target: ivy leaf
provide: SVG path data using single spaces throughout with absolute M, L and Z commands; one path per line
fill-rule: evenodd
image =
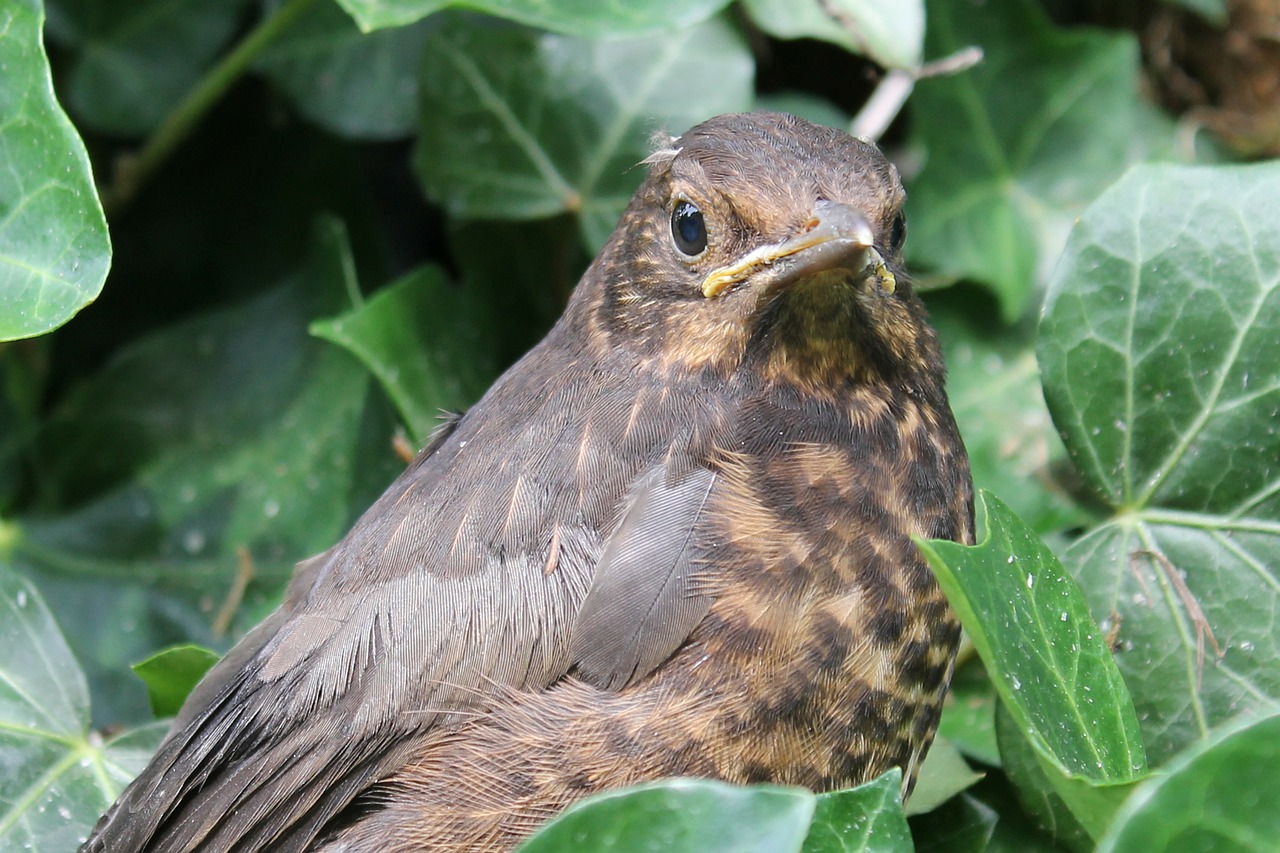
M 1018 801 L 1013 785 L 1004 774 L 989 774 L 986 778 L 962 797 L 970 797 L 995 812 L 998 818 L 990 839 L 982 850 L 986 853 L 1065 853 L 1066 848 L 1056 843 L 1033 823 Z M 950 848 L 943 848 L 943 853 L 951 853 Z
M 66 79 L 67 104 L 78 120 L 100 131 L 127 136 L 141 136 L 156 126 L 196 83 L 233 34 L 247 0 L 133 0 L 125 5 L 109 0 L 52 0 L 49 5 L 49 28 L 54 37 L 77 51 Z
M 300 112 L 313 122 L 343 136 L 364 140 L 382 140 L 408 137 L 415 131 L 418 120 L 418 74 L 425 37 L 432 25 L 431 21 L 364 34 L 333 0 L 321 0 L 308 9 L 265 49 L 255 65 L 288 94 Z
M 41 334 L 62 324 L 98 296 L 110 264 L 111 246 L 84 145 L 56 101 L 42 39 L 43 7 L 41 0 L 15 0 L 0 10 L 0 68 L 5 73 L 0 88 L 0 272 L 0 341 Z
M 1041 753 L 1066 774 L 1101 782 L 1131 781 L 1145 770 L 1145 757 L 1136 719 L 1125 687 L 1104 640 L 1087 611 L 1082 594 L 1049 549 L 998 499 L 983 490 L 976 501 L 988 527 L 978 545 L 966 546 L 944 540 L 931 540 L 920 545 L 992 678 L 1002 701 Z
M 902 811 L 901 798 L 901 772 L 895 768 L 856 788 L 818 795 L 810 828 L 801 849 L 804 853 L 912 853 L 910 830 Z
M 1016 797 L 1038 828 L 1067 848 L 1084 853 L 1093 847 L 1092 839 L 1055 786 L 1053 780 L 1038 758 L 1035 750 L 1018 723 L 1005 705 L 997 703 L 995 718 L 998 743 L 1004 771 L 1013 786 Z M 1114 812 L 1108 811 L 1108 820 Z
M 1097 853 L 1177 853 L 1190 850 L 1237 851 L 1244 853 L 1273 850 L 1280 835 L 1280 710 L 1272 709 L 1259 718 L 1243 717 L 1219 729 L 1172 760 L 1162 773 L 1137 789 L 1118 814 L 1113 826 L 1098 846 Z
M 154 723 L 105 742 L 89 731 L 89 701 L 86 681 L 52 616 L 34 585 L 0 562 L 0 752 L 4 757 L 5 772 L 0 775 L 0 848 L 8 850 L 75 850 L 98 818 L 149 759 L 168 725 Z
M 714 114 L 748 108 L 751 103 L 752 58 L 739 33 L 720 18 L 676 33 L 611 42 L 585 41 L 456 15 L 433 31 L 428 39 L 421 81 L 423 125 L 414 164 L 427 193 L 454 214 L 466 218 L 527 219 L 576 212 L 586 241 L 593 250 L 603 244 L 644 173 L 636 164 L 649 153 L 649 136 L 659 128 L 678 132 Z
M 901 773 L 895 768 L 866 784 L 847 790 L 817 795 L 803 789 L 763 785 L 741 787 L 703 779 L 670 779 L 597 795 L 571 806 L 518 848 L 518 853 L 547 853 L 571 849 L 606 849 L 620 853 L 658 850 L 715 853 L 799 853 L 852 853 L 878 851 L 904 853 L 911 850 L 910 833 L 900 805 Z
M 1088 596 L 1091 611 L 1115 633 L 1120 667 L 1133 693 L 1152 759 L 1161 762 L 1233 715 L 1280 699 L 1280 440 L 1280 336 L 1280 233 L 1273 226 L 1280 165 L 1246 167 L 1140 167 L 1131 172 L 1084 213 L 1049 290 L 1038 348 L 1047 401 L 1079 472 L 1114 516 L 1070 547 L 1063 556 Z
M 1002 314 L 1008 321 L 1020 316 L 1060 252 L 1074 217 L 1130 164 L 1153 148 L 1164 150 L 1172 136 L 1165 122 L 1156 119 L 1137 91 L 1139 61 L 1136 40 L 1131 35 L 1088 29 L 1056 29 L 1033 0 L 992 0 L 983 4 L 936 0 L 928 5 L 927 56 L 945 56 L 974 44 L 983 48 L 984 61 L 961 74 L 921 80 L 911 101 L 915 143 L 927 156 L 924 169 L 909 187 L 910 252 L 912 260 L 950 276 L 968 278 L 988 285 L 999 298 Z
M 441 411 L 462 411 L 480 397 L 497 375 L 488 304 L 470 297 L 476 292 L 449 286 L 439 268 L 425 267 L 378 291 L 368 302 L 343 315 L 311 324 L 312 333 L 346 348 L 365 364 L 386 390 L 417 441 L 424 441 L 439 424 Z
M 583 37 L 598 37 L 632 35 L 687 28 L 708 18 L 727 5 L 728 0 L 630 0 L 626 3 L 584 3 L 579 0 L 338 0 L 365 31 L 407 25 L 442 9 L 453 7 L 477 10 L 538 28 Z
M 709 780 L 674 779 L 597 795 L 570 807 L 518 848 L 518 853 L 549 853 L 572 849 L 606 849 L 620 853 L 631 851 L 725 851 L 769 853 L 799 850 L 815 811 L 815 795 L 800 789 L 767 786 L 739 787 Z
M 1095 838 L 1119 802 L 1121 792 L 1102 787 L 1130 784 L 1145 773 L 1146 761 L 1134 708 L 1104 638 L 1089 614 L 1083 596 L 1051 552 L 1001 501 L 982 491 L 977 502 L 985 518 L 986 532 L 978 546 L 965 546 L 939 539 L 920 546 L 987 668 L 1002 701 L 1028 737 L 1056 789 Z
M 860 0 L 745 0 L 744 7 L 755 23 L 765 32 L 782 39 L 815 38 L 836 44 L 855 54 L 869 57 L 887 68 L 914 68 L 920 65 L 924 38 L 925 20 L 923 0 L 904 0 L 891 4 Z
M 163 650 L 130 667 L 147 684 L 152 710 L 156 717 L 162 718 L 176 715 L 186 698 L 202 677 L 219 660 L 219 655 L 208 649 L 190 644 L 183 644 Z

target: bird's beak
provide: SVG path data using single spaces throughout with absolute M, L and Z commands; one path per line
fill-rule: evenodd
M 716 297 L 735 285 L 750 279 L 767 287 L 794 282 L 824 271 L 844 269 L 876 278 L 884 290 L 892 294 L 897 283 L 873 245 L 873 232 L 867 219 L 860 211 L 849 205 L 823 200 L 814 205 L 813 215 L 799 234 L 782 242 L 759 247 L 735 262 L 712 271 L 703 282 L 702 290 L 706 298 Z

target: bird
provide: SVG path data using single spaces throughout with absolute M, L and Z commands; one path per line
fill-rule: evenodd
M 795 785 L 822 791 L 857 785 L 899 766 L 908 792 L 937 726 L 960 635 L 959 624 L 915 544 L 916 538 L 973 539 L 973 488 L 965 449 L 947 399 L 940 345 L 903 266 L 905 192 L 897 171 L 874 144 L 784 113 L 720 115 L 654 145 L 642 183 L 549 333 L 464 413 L 448 416 L 407 469 L 330 550 L 298 563 L 280 607 L 234 646 L 194 689 L 147 767 L 102 817 L 81 849 L 87 853 L 258 851 L 489 851 L 510 849 L 569 804 L 595 793 L 672 775 Z

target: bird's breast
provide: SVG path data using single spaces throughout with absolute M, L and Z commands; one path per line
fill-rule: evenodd
M 941 537 L 970 541 L 971 491 L 967 463 L 949 414 L 904 397 L 891 400 L 873 394 L 842 406 L 783 410 L 760 405 L 743 420 L 736 447 L 719 454 L 717 487 L 708 517 L 705 585 L 715 598 L 709 615 L 662 676 L 665 690 L 702 692 L 713 699 L 704 704 L 710 743 L 722 777 L 743 781 L 769 779 L 822 788 L 854 784 L 897 764 L 911 777 L 916 759 L 932 735 L 960 631 L 912 537 Z

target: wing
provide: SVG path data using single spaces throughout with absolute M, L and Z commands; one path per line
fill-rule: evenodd
M 605 689 L 616 690 L 648 674 L 682 644 L 709 609 L 713 599 L 694 590 L 695 555 L 699 553 L 699 522 L 716 478 L 711 469 L 699 468 L 672 483 L 669 470 L 662 465 L 642 477 L 618 527 L 608 541 L 599 560 L 591 588 L 581 608 L 571 642 L 571 655 L 584 679 Z
M 540 689 L 564 675 L 573 662 L 571 635 L 596 574 L 601 577 L 582 628 L 593 641 L 583 665 L 598 682 L 617 687 L 647 672 L 675 648 L 704 614 L 706 604 L 686 595 L 690 549 L 675 544 L 700 513 L 711 475 L 697 466 L 689 415 L 697 400 L 656 391 L 627 391 L 612 377 L 566 364 L 536 371 L 541 385 L 516 369 L 418 459 L 333 549 L 300 565 L 280 610 L 242 640 L 195 690 L 151 764 L 104 817 L 84 849 L 91 851 L 301 851 L 359 792 L 400 765 L 430 729 L 466 720 L 512 689 Z M 633 572 L 641 579 L 628 589 L 622 613 L 608 603 Z

